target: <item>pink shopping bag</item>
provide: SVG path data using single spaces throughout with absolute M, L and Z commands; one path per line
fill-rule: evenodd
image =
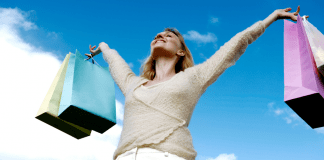
M 298 14 L 297 24 L 284 19 L 284 86 L 285 84 L 284 93 L 284 100 L 287 105 L 295 112 L 310 126 L 314 129 L 320 127 L 324 126 L 324 88 L 322 79 L 323 79 L 322 75 L 318 72 L 312 52 L 307 37 L 301 18 Z

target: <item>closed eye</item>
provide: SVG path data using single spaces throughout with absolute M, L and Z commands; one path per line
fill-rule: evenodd
M 158 38 L 159 37 L 161 37 L 161 35 L 159 35 L 155 37 L 154 40 Z M 171 35 L 167 35 L 169 37 L 173 37 Z

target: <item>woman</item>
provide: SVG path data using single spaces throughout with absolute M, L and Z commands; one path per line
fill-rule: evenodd
M 186 159 L 190 160 L 195 159 L 197 153 L 194 149 L 191 136 L 188 127 L 195 106 L 201 96 L 210 85 L 229 67 L 233 65 L 244 52 L 248 45 L 257 39 L 271 23 L 279 19 L 289 19 L 297 21 L 297 15 L 301 7 L 298 6 L 297 11 L 289 14 L 290 8 L 276 10 L 265 19 L 256 23 L 250 27 L 236 35 L 216 52 L 213 56 L 203 63 L 195 66 L 190 51 L 186 46 L 183 38 L 177 30 L 167 29 L 163 32 L 159 33 L 151 43 L 151 54 L 143 65 L 143 70 L 140 77 L 136 76 L 131 70 L 127 63 L 120 56 L 116 50 L 110 49 L 106 43 L 102 42 L 96 50 L 91 45 L 89 46 L 91 54 L 85 54 L 90 57 L 103 52 L 103 58 L 109 65 L 110 72 L 113 78 L 125 97 L 125 104 L 124 123 L 119 143 L 117 148 L 114 153 L 113 159 L 121 160 L 136 159 L 173 159 L 182 160 Z

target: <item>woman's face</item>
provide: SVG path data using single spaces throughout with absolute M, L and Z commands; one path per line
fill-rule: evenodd
M 181 44 L 179 39 L 174 33 L 166 31 L 167 32 L 162 32 L 158 34 L 157 35 L 151 43 L 151 54 L 155 57 L 154 59 L 161 56 L 168 57 L 172 57 L 176 55 L 179 49 L 181 49 Z

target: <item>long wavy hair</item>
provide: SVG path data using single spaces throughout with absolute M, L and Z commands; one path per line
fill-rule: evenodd
M 185 53 L 185 55 L 180 57 L 178 61 L 175 66 L 175 72 L 177 73 L 181 71 L 183 71 L 188 68 L 194 66 L 194 63 L 193 58 L 190 51 L 186 45 L 182 36 L 176 28 L 167 28 L 163 30 L 166 32 L 171 32 L 175 34 L 179 39 L 181 43 L 181 47 L 182 49 Z M 139 76 L 146 78 L 150 80 L 153 80 L 156 74 L 155 67 L 155 61 L 153 58 L 152 54 L 150 54 L 150 55 L 141 66 L 141 75 Z

